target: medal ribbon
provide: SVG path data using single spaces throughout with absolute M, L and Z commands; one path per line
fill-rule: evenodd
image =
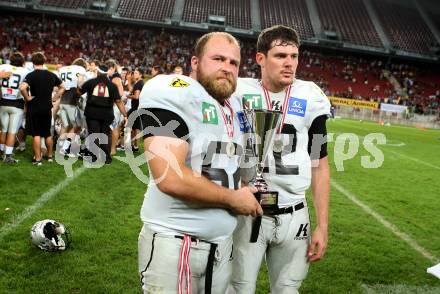
M 283 112 L 281 124 L 277 132 L 278 133 L 280 133 L 284 125 L 285 116 L 287 111 L 286 111 L 291 90 L 291 85 L 289 85 L 285 90 L 285 96 L 283 102 L 282 112 Z M 267 108 L 270 110 L 272 110 L 272 105 L 270 96 L 269 91 L 265 88 L 261 82 L 260 83 L 260 84 L 263 90 L 264 95 L 266 100 Z
M 233 138 L 234 132 L 233 115 L 234 115 L 232 107 L 229 101 L 230 100 L 225 100 L 224 104 L 229 108 L 231 116 L 231 125 L 229 122 L 224 111 L 222 106 L 220 104 L 220 111 L 221 109 L 223 119 L 227 129 L 228 137 Z

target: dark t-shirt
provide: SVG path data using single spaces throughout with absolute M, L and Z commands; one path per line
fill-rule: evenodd
M 134 84 L 133 89 L 133 94 L 137 91 L 141 91 L 143 87 L 144 83 L 145 82 L 141 79 Z M 139 99 L 132 99 L 131 104 L 131 111 L 136 110 L 138 109 L 139 103 Z
M 30 90 L 30 95 L 35 97 L 32 100 L 28 102 L 28 110 L 33 113 L 46 113 L 52 109 L 52 96 L 53 88 L 58 86 L 63 82 L 55 74 L 47 70 L 37 69 L 27 75 L 24 80 L 29 86 Z
M 112 121 L 114 119 L 113 108 L 114 101 L 119 100 L 120 98 L 116 86 L 111 82 L 107 76 L 99 76 L 99 77 L 89 80 L 83 84 L 79 91 L 82 93 L 87 93 L 87 101 L 84 113 L 87 119 L 91 119 L 104 120 Z M 92 103 L 92 101 L 96 101 L 96 99 L 104 101 L 101 106 Z M 105 105 L 107 100 L 111 102 Z

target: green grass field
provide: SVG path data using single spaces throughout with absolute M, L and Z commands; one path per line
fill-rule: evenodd
M 329 245 L 324 259 L 312 265 L 307 279 L 301 289 L 302 293 L 440 293 L 440 279 L 426 273 L 426 268 L 440 262 L 440 131 L 391 126 L 382 126 L 372 123 L 342 120 L 328 122 L 328 131 L 334 134 L 329 147 L 332 183 L 331 196 Z M 141 226 L 139 212 L 146 186 L 134 177 L 127 164 L 114 160 L 112 165 L 97 169 L 84 169 L 81 162 L 75 164 L 76 175 L 67 183 L 63 167 L 54 163 L 36 167 L 30 164 L 31 152 L 27 151 L 16 156 L 22 161 L 16 166 L 0 165 L 0 293 L 140 293 L 137 271 L 137 237 Z M 72 247 L 63 253 L 47 253 L 31 246 L 29 240 L 30 228 L 36 221 L 51 217 L 70 226 L 73 240 Z M 377 145 L 384 156 L 384 163 L 378 168 L 363 168 L 360 157 L 371 155 L 362 143 L 369 133 L 384 133 L 388 144 Z M 340 156 L 348 151 L 348 141 L 344 148 L 340 136 L 344 133 L 355 133 L 360 143 L 356 156 L 343 162 L 344 171 L 336 171 L 335 160 L 340 165 Z M 260 272 L 257 293 L 270 293 L 265 267 Z

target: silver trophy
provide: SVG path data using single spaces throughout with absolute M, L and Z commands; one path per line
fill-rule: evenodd
M 258 191 L 255 195 L 266 214 L 278 208 L 278 191 L 267 191 L 267 184 L 263 176 L 264 164 L 267 158 L 268 153 L 272 150 L 272 148 L 276 133 L 280 125 L 282 116 L 282 112 L 278 111 L 254 109 L 247 109 L 243 111 L 246 123 L 246 131 L 248 135 L 247 141 L 247 145 L 252 150 L 251 154 L 256 158 L 255 171 L 255 177 L 250 182 L 250 184 L 256 187 Z

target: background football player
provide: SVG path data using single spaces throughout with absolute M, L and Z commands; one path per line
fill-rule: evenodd
M 24 56 L 19 52 L 11 53 L 10 60 L 10 64 L 0 65 L 0 72 L 3 72 L 4 78 L 0 78 L 1 86 L 0 113 L 0 124 L 1 128 L 0 141 L 0 151 L 4 153 L 4 163 L 13 164 L 18 162 L 12 155 L 17 133 L 21 125 L 23 119 L 25 102 L 20 92 L 19 87 L 28 73 L 28 70 L 23 67 L 24 63 Z
M 60 108 L 59 113 L 63 127 L 61 131 L 59 146 L 61 146 L 60 153 L 69 156 L 76 156 L 70 152 L 70 146 L 72 142 L 80 143 L 79 133 L 81 130 L 82 123 L 78 105 L 80 96 L 77 90 L 86 80 L 86 72 L 87 64 L 85 60 L 81 58 L 78 58 L 73 61 L 72 65 L 59 68 L 59 75 L 65 86 L 65 91 L 60 100 Z

